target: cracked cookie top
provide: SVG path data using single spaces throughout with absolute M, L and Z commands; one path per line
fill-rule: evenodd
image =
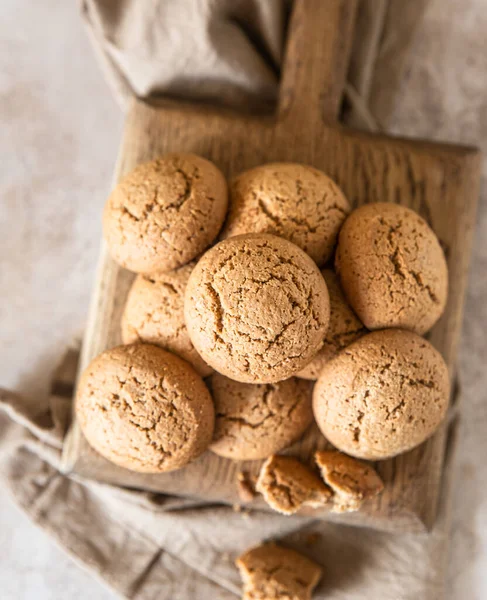
M 315 263 L 299 248 L 286 240 L 267 234 L 249 234 L 228 239 L 217 244 L 202 257 L 191 274 L 185 293 L 185 318 L 191 340 L 203 359 L 217 371 L 236 381 L 251 383 L 271 383 L 287 379 L 305 366 L 320 348 L 328 326 L 329 316 L 329 299 L 326 284 Z
M 370 329 L 397 327 L 411 330 L 421 334 L 429 330 L 443 313 L 446 304 L 448 283 L 447 264 L 440 244 L 434 232 L 418 214 L 408 208 L 392 203 L 376 203 L 362 206 L 350 215 L 340 231 L 336 259 L 336 269 L 348 301 L 366 327 Z
M 168 154 L 163 157 L 138 166 L 119 182 L 109 197 L 104 210 L 103 223 L 104 236 L 113 259 L 122 266 L 134 272 L 149 274 L 156 272 L 164 272 L 184 265 L 205 250 L 217 236 L 225 218 L 227 207 L 227 186 L 225 178 L 217 167 L 207 160 L 193 154 Z
M 289 548 L 283 547 L 271 542 L 252 548 L 239 557 L 236 562 L 243 582 L 243 595 L 242 600 L 310 600 L 313 591 L 322 576 L 322 569 L 319 565 L 302 554 Z
M 383 459 L 397 455 L 415 447 L 432 435 L 445 416 L 449 399 L 449 379 L 447 367 L 439 352 L 428 341 L 407 330 L 390 329 L 370 333 L 357 340 L 325 364 L 313 391 L 313 409 L 316 421 L 324 436 L 340 450 L 355 457 L 372 460 Z
M 122 318 L 121 327 L 123 343 L 144 342 L 155 344 L 174 353 L 189 362 L 203 378 L 210 375 L 212 370 L 197 353 L 190 340 L 184 320 L 184 294 L 189 277 L 196 263 L 191 263 L 173 271 L 151 275 L 138 275 L 133 284 L 129 293 Z
M 331 257 L 340 227 L 350 211 L 350 205 L 338 186 L 320 170 L 306 165 L 291 163 L 271 163 L 251 169 L 239 175 L 231 182 L 229 191 L 230 195 L 229 213 L 222 235 L 223 239 L 246 233 L 271 233 L 289 240 L 305 251 L 320 267 Z
M 341 350 L 366 333 L 366 329 L 353 311 L 345 298 L 336 275 L 331 269 L 324 269 L 322 273 L 328 288 L 330 300 L 330 320 L 328 329 L 323 342 L 323 346 L 308 365 L 301 371 L 297 375 L 298 377 L 313 380 L 317 379 L 325 363 L 329 360 Z
M 215 374 L 211 377 L 210 384 L 215 407 L 215 430 L 211 450 L 218 455 L 236 460 L 250 460 L 263 459 L 287 447 L 301 436 L 312 421 L 311 396 L 312 388 L 309 382 L 292 378 L 278 383 L 252 385 L 231 380 L 220 374 Z
M 78 419 L 83 432 L 90 445 L 103 456 L 117 465 L 139 472 L 154 473 L 168 471 L 180 468 L 201 454 L 208 446 L 212 438 L 214 423 L 214 411 L 211 396 L 203 381 L 189 364 L 176 356 L 156 346 L 148 344 L 134 344 L 127 346 L 120 346 L 104 352 L 92 361 L 81 376 L 77 390 L 75 405 Z

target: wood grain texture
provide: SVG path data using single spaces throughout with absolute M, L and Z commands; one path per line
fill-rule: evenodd
M 446 253 L 451 277 L 447 310 L 428 337 L 445 357 L 452 379 L 460 331 L 478 192 L 480 159 L 475 149 L 370 135 L 345 129 L 335 122 L 344 84 L 356 6 L 355 0 L 297 0 L 291 23 L 280 101 L 276 118 L 255 118 L 208 107 L 170 103 L 155 107 L 135 101 L 128 115 L 116 175 L 116 180 L 139 163 L 171 151 L 193 152 L 212 159 L 228 176 L 269 161 L 295 161 L 309 164 L 323 170 L 338 182 L 353 205 L 377 201 L 397 202 L 414 209 L 426 219 L 438 235 Z M 354 514 L 333 516 L 325 508 L 313 512 L 316 516 L 389 530 L 414 531 L 430 527 L 435 519 L 446 441 L 446 426 L 442 426 L 433 437 L 418 448 L 398 458 L 381 462 L 378 467 L 386 485 L 385 493 Z M 173 473 L 150 475 L 133 473 L 110 464 L 90 449 L 74 420 L 65 448 L 64 469 L 80 475 L 122 485 L 231 503 L 238 502 L 236 479 L 240 470 L 257 473 L 261 461 L 235 463 L 208 452 L 186 468 Z M 133 276 L 113 262 L 103 247 L 81 359 L 81 369 L 96 355 L 120 342 L 120 317 Z M 288 452 L 309 461 L 315 449 L 325 447 L 325 441 L 315 426 Z

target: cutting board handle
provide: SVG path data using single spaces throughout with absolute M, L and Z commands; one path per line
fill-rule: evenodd
M 357 4 L 357 0 L 295 0 L 290 23 L 285 57 L 281 80 L 279 107 L 279 118 L 301 125 L 305 122 L 312 126 L 324 121 L 329 123 L 336 121 L 347 74 Z

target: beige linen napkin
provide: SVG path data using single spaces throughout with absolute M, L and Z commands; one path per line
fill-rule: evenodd
M 123 596 L 140 600 L 158 599 L 163 600 L 225 600 L 239 597 L 240 583 L 233 561 L 244 549 L 265 539 L 277 539 L 303 552 L 325 566 L 325 577 L 316 595 L 317 599 L 348 600 L 368 598 L 394 600 L 442 598 L 443 583 L 450 514 L 450 488 L 452 473 L 452 453 L 448 455 L 439 518 L 432 534 L 394 535 L 342 526 L 306 518 L 287 518 L 273 514 L 238 512 L 223 506 L 205 506 L 195 501 L 121 489 L 98 483 L 66 477 L 59 470 L 63 434 L 67 424 L 78 357 L 78 348 L 69 349 L 55 376 L 48 409 L 36 415 L 27 413 L 21 399 L 5 391 L 0 391 L 0 465 L 0 477 L 7 483 L 17 502 L 35 522 L 56 539 L 71 555 Z M 448 448 L 455 447 L 452 438 Z
M 132 0 L 81 0 L 81 10 L 90 36 L 101 60 L 105 73 L 120 104 L 124 109 L 131 97 L 156 99 L 161 95 L 223 104 L 245 110 L 269 110 L 277 98 L 278 74 L 284 43 L 285 24 L 289 2 L 283 0 L 146 0 L 139 2 Z
M 432 600 L 442 596 L 450 516 L 450 492 L 455 426 L 450 441 L 439 518 L 431 535 L 393 535 L 344 527 L 307 518 L 240 512 L 221 506 L 210 506 L 194 501 L 127 490 L 63 475 L 59 470 L 62 442 L 70 410 L 78 351 L 70 349 L 55 377 L 50 399 L 35 414 L 22 399 L 5 391 L 0 392 L 0 476 L 22 508 L 80 562 L 120 594 L 135 599 L 202 600 L 238 598 L 241 586 L 233 561 L 240 552 L 263 539 L 276 538 L 304 552 L 325 566 L 325 575 L 316 597 L 337 600 L 353 599 Z M 268 111 L 276 97 L 288 3 L 282 0 L 84 0 L 80 7 L 110 81 L 122 104 L 131 95 L 156 97 L 163 94 Z M 345 120 L 370 129 L 387 125 L 408 43 L 427 0 L 362 0 L 351 77 L 347 89 L 348 107 Z

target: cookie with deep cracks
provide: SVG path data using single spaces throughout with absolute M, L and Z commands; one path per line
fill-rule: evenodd
M 306 253 L 289 241 L 267 234 L 248 234 L 222 241 L 204 254 L 191 274 L 186 290 L 185 301 L 185 318 L 191 341 L 204 360 L 217 371 L 236 381 L 251 383 L 272 383 L 289 378 L 308 364 L 321 346 L 328 327 L 329 317 L 329 298 L 326 284 L 317 266 Z
M 311 404 L 312 387 L 310 382 L 293 378 L 270 384 L 248 384 L 235 381 L 216 373 L 208 380 L 215 406 L 215 430 L 211 450 L 218 455 L 235 460 L 255 460 L 265 458 L 287 447 L 302 435 L 313 419 Z
M 334 181 L 321 171 L 311 166 L 297 163 L 269 163 L 243 172 L 232 180 L 229 187 L 229 212 L 222 235 L 222 239 L 246 233 L 270 233 L 289 240 L 301 248 L 320 266 L 324 265 L 332 255 L 340 227 L 350 211 L 350 206 L 343 193 Z
M 325 364 L 313 391 L 313 408 L 315 419 L 324 436 L 338 449 L 354 457 L 372 460 L 389 458 L 410 450 L 431 436 L 445 417 L 448 405 L 450 388 L 448 368 L 439 352 L 426 340 L 410 331 L 395 329 L 389 329 L 369 333 L 353 343 Z
M 448 283 L 448 273 L 446 260 L 438 238 L 426 222 L 410 208 L 391 203 L 373 203 L 361 206 L 348 217 L 340 231 L 335 263 L 336 270 L 348 301 L 367 329 L 380 329 L 394 327 L 408 329 L 420 334 L 427 332 L 441 316 L 446 306 Z
M 196 263 L 192 262 L 170 272 L 150 275 L 138 275 L 134 281 L 128 295 L 121 323 L 122 340 L 124 344 L 143 342 L 154 344 L 172 352 L 190 363 L 203 378 L 214 372 L 203 360 L 196 351 L 190 340 L 184 320 L 184 294 L 189 277 Z
M 202 379 L 186 361 L 156 346 L 148 344 L 133 344 L 113 348 L 104 352 L 94 359 L 84 371 L 78 384 L 75 405 L 78 421 L 89 444 L 104 457 L 116 464 L 131 470 L 148 473 L 164 472 L 180 468 L 200 455 L 208 446 L 212 437 L 214 425 L 214 409 L 210 394 Z
M 227 183 L 221 171 L 211 162 L 201 157 L 191 154 L 173 153 L 140 165 L 123 177 L 113 190 L 106 203 L 103 218 L 103 232 L 110 254 L 117 263 L 131 271 L 148 274 L 168 271 L 188 263 L 206 249 L 217 236 L 225 218 L 228 200 Z

